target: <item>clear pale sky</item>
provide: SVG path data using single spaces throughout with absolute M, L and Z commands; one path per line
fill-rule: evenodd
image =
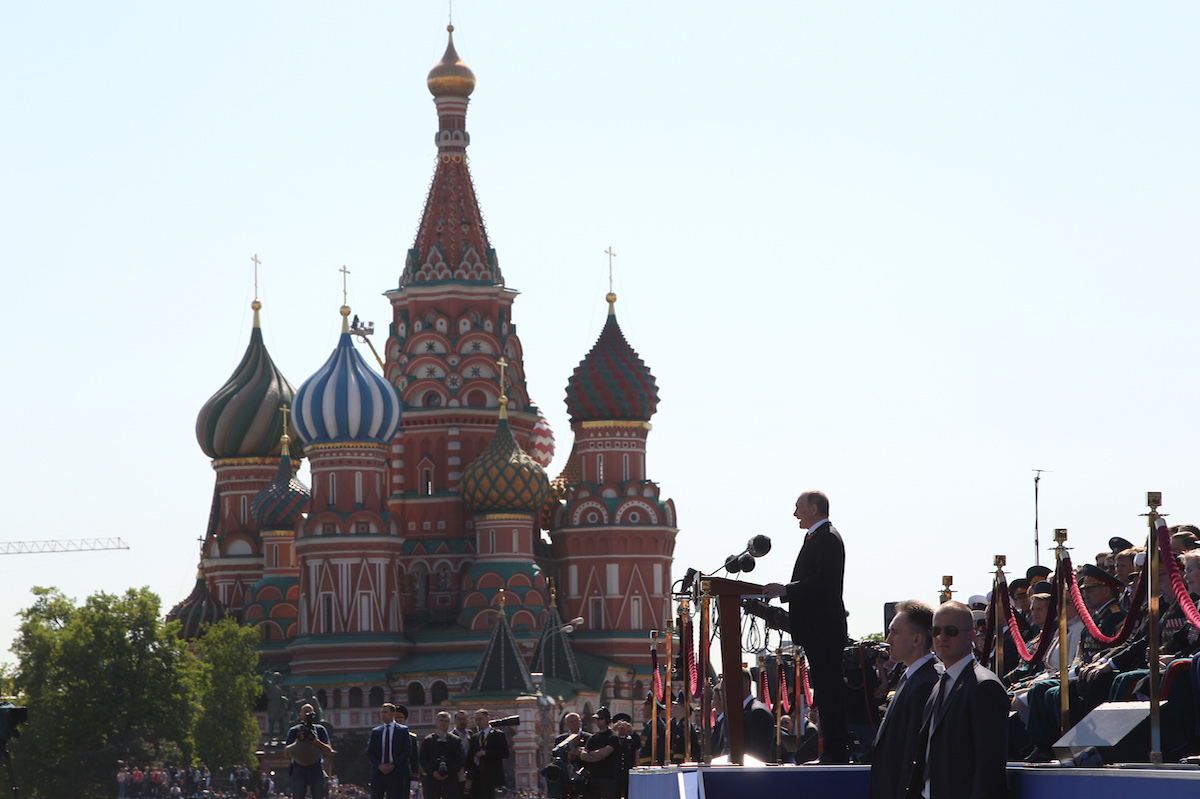
M 963 596 L 988 590 L 994 554 L 1023 571 L 1033 560 L 1033 469 L 1041 468 L 1042 548 L 1055 527 L 1068 527 L 1077 562 L 1090 558 L 1113 535 L 1142 536 L 1145 491 L 1160 490 L 1171 522 L 1200 521 L 1197 431 L 1200 137 L 1200 6 L 1189 3 L 488 2 L 461 0 L 455 4 L 456 48 L 478 77 L 467 118 L 477 191 L 507 283 L 522 292 L 514 308 L 531 391 L 558 435 L 557 475 L 571 444 L 563 387 L 604 323 L 608 246 L 614 247 L 618 320 L 659 381 L 661 401 L 649 441 L 648 472 L 678 504 L 677 578 L 687 566 L 712 571 L 757 532 L 775 539 L 751 579 L 786 580 L 801 540 L 791 509 L 801 488 L 826 489 L 847 547 L 847 597 L 852 635 L 882 630 L 882 603 L 914 596 L 932 601 L 946 573 Z M 170 608 L 191 590 L 214 477 L 194 435 L 196 413 L 238 364 L 251 332 L 252 254 L 259 254 L 264 337 L 277 365 L 297 387 L 336 346 L 344 263 L 353 311 L 385 332 L 390 310 L 382 292 L 396 286 L 434 168 L 436 117 L 424 78 L 445 48 L 446 5 L 439 2 L 9 3 L 0 22 L 0 261 L 3 265 L 3 541 L 122 536 L 130 551 L 0 557 L 0 660 L 35 585 L 57 585 L 74 597 L 148 584 Z

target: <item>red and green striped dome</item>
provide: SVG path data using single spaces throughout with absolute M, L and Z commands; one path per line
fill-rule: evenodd
M 575 370 L 566 387 L 566 402 L 572 422 L 610 420 L 648 421 L 655 412 L 658 401 L 657 384 L 649 369 L 627 342 L 617 322 L 615 314 L 615 295 L 609 294 L 610 306 L 606 323 L 595 345 Z

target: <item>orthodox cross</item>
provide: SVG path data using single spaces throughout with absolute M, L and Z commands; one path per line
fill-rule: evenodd
M 613 259 L 616 255 L 611 246 L 604 252 L 609 256 L 609 274 L 610 294 L 613 290 L 613 286 L 612 269 Z
M 254 299 L 258 300 L 258 267 L 261 263 L 256 254 L 251 259 L 254 263 Z
M 350 272 L 344 264 L 340 270 L 337 270 L 343 274 L 343 305 L 348 305 L 347 296 L 347 278 Z
M 499 377 L 501 396 L 506 398 L 505 369 L 508 365 L 508 361 L 502 355 L 497 363 L 500 368 L 500 375 Z
M 284 430 L 284 434 L 287 435 L 287 427 L 289 410 L 290 410 L 287 404 L 282 404 L 281 409 L 283 414 Z

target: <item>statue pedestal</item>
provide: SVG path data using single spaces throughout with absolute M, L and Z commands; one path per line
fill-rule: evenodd
M 290 784 L 288 773 L 291 759 L 282 743 L 264 745 L 257 755 L 261 772 L 270 774 L 273 770 L 277 793 L 282 793 L 286 790 L 290 790 Z

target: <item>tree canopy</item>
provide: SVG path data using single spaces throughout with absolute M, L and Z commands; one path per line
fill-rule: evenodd
M 11 747 L 20 785 L 34 799 L 110 797 L 115 789 L 114 775 L 121 762 L 131 766 L 184 765 L 203 755 L 211 768 L 252 761 L 258 731 L 251 712 L 256 698 L 252 630 L 242 630 L 234 622 L 209 628 L 214 640 L 197 644 L 193 653 L 179 636 L 179 624 L 163 622 L 159 597 L 145 588 L 128 590 L 121 596 L 100 592 L 78 605 L 55 588 L 34 588 L 34 604 L 20 612 L 22 623 L 12 649 L 19 659 L 12 683 L 29 711 L 29 720 Z

